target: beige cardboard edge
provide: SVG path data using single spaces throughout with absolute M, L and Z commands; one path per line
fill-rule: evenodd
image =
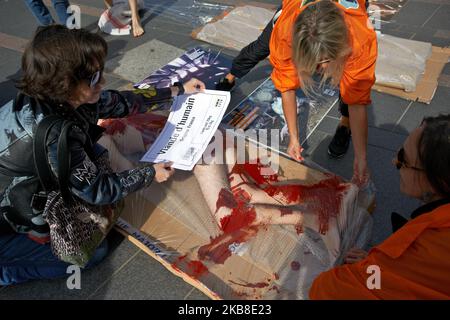
M 173 274 L 181 278 L 186 282 L 192 286 L 199 290 L 211 299 L 216 300 L 222 300 L 218 295 L 213 292 L 199 281 L 192 278 L 182 271 L 174 268 L 171 264 L 156 254 L 148 248 L 141 242 L 137 239 L 120 228 L 116 226 L 116 230 L 117 230 L 129 241 L 135 245 L 140 249 L 160 263 L 169 271 Z
M 393 95 L 408 100 L 421 102 L 426 104 L 430 104 L 437 89 L 438 83 L 438 79 L 446 63 L 448 63 L 450 56 L 450 48 L 444 48 L 433 46 L 431 55 L 427 61 L 425 72 L 422 78 L 417 85 L 416 91 L 412 92 L 405 92 L 404 90 L 378 84 L 375 84 L 372 89 L 376 91 Z

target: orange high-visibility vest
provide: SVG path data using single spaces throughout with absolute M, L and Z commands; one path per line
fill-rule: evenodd
M 366 259 L 354 264 L 347 264 L 330 270 L 319 275 L 314 281 L 309 293 L 310 299 L 450 299 L 450 204 L 445 204 L 428 213 L 420 215 L 409 222 L 393 234 L 380 245 L 372 249 Z M 371 266 L 378 266 L 380 271 L 380 289 L 373 288 L 373 278 L 369 279 L 374 273 Z
M 349 32 L 352 52 L 346 63 L 344 72 L 340 82 L 340 93 L 343 101 L 348 104 L 360 104 L 365 105 L 370 104 L 370 91 L 372 86 L 375 82 L 375 66 L 377 55 L 377 47 L 376 34 L 370 23 L 366 12 L 364 0 L 339 0 L 336 4 L 343 12 L 345 21 Z M 280 92 L 284 92 L 288 90 L 294 90 L 300 87 L 300 83 L 297 71 L 295 66 L 291 59 L 292 55 L 292 36 L 294 23 L 297 17 L 307 5 L 302 6 L 302 0 L 284 0 L 282 13 L 276 22 L 273 29 L 270 41 L 270 60 L 273 67 L 272 80 L 275 86 Z

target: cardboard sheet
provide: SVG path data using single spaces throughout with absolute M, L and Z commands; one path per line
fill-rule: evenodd
M 422 78 L 417 85 L 415 92 L 406 92 L 402 89 L 395 88 L 374 84 L 373 90 L 393 95 L 409 100 L 421 102 L 428 104 L 432 101 L 433 98 L 438 85 L 438 79 L 446 63 L 448 63 L 450 58 L 450 48 L 442 48 L 433 46 L 431 55 L 426 62 L 425 72 Z

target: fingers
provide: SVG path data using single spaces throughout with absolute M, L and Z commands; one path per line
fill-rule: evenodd
M 200 91 L 204 91 L 206 89 L 205 84 L 201 81 L 197 79 L 194 80 L 196 80 L 195 87 Z
M 205 90 L 205 84 L 201 81 L 195 78 L 193 78 L 190 80 L 184 85 L 186 95 L 187 94 L 191 94 L 201 92 Z
M 303 148 L 298 145 L 291 147 L 288 149 L 288 153 L 294 160 L 299 161 L 303 161 L 304 159 L 301 154 L 301 153 L 303 150 Z
M 173 164 L 173 162 L 171 161 L 167 162 L 164 162 L 163 164 L 164 168 L 170 168 Z

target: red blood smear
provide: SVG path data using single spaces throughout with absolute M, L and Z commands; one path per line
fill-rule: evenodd
M 105 120 L 101 120 L 100 125 L 106 129 L 105 132 L 107 134 L 112 135 L 116 133 L 124 133 L 125 130 L 127 125 L 126 122 L 118 119 L 109 119 Z
M 277 281 L 279 278 L 279 274 L 278 273 L 274 273 L 274 277 Z
M 258 158 L 257 164 L 236 164 L 232 169 L 231 174 L 239 174 L 245 182 L 245 176 L 252 178 L 269 196 L 274 197 L 282 198 L 289 204 L 306 204 L 308 209 L 317 214 L 319 221 L 319 232 L 325 234 L 328 230 L 328 222 L 331 217 L 335 217 L 339 214 L 343 193 L 347 187 L 341 183 L 341 179 L 336 176 L 332 176 L 313 185 L 274 185 L 271 183 L 279 181 L 277 174 L 269 175 L 261 175 L 261 169 L 270 170 L 261 165 Z M 297 228 L 297 233 L 301 232 Z
M 291 264 L 291 269 L 295 271 L 298 271 L 300 268 L 300 263 L 297 261 L 292 261 Z
M 309 209 L 317 213 L 319 220 L 319 231 L 324 234 L 328 229 L 328 218 L 338 216 L 342 195 L 345 188 L 338 177 L 332 176 L 314 185 L 305 186 L 299 185 L 288 185 L 276 186 L 271 184 L 278 181 L 278 176 L 268 168 L 263 166 L 258 159 L 256 164 L 236 164 L 231 171 L 229 179 L 232 180 L 231 174 L 238 174 L 244 182 L 251 178 L 256 184 L 270 196 L 281 196 L 289 203 L 305 203 Z M 200 260 L 208 259 L 216 263 L 223 264 L 227 258 L 231 256 L 229 245 L 236 243 L 242 243 L 248 240 L 256 234 L 259 226 L 252 226 L 256 219 L 256 212 L 254 206 L 249 203 L 251 195 L 235 185 L 232 193 L 227 189 L 223 188 L 220 192 L 216 205 L 216 213 L 219 208 L 224 207 L 231 209 L 231 214 L 222 218 L 219 224 L 224 234 L 212 239 L 210 243 L 201 247 L 198 252 Z M 281 215 L 290 214 L 289 209 L 282 209 Z M 274 174 L 264 175 L 260 174 L 262 169 Z M 296 226 L 297 233 L 303 232 L 301 226 Z
M 143 140 L 145 145 L 147 145 L 154 142 L 156 138 L 164 127 L 167 120 L 166 116 L 159 115 L 152 113 L 138 113 L 134 113 L 129 115 L 128 117 L 119 119 L 109 119 L 103 120 L 98 124 L 106 129 L 105 133 L 112 135 L 118 133 L 124 133 L 127 125 L 129 125 L 133 127 L 142 133 Z
M 228 207 L 233 209 L 232 210 L 231 214 L 220 219 L 220 223 L 221 229 L 226 233 L 230 233 L 252 225 L 256 218 L 256 212 L 254 206 L 248 203 L 250 196 L 244 190 L 240 189 L 234 194 L 234 207 Z M 219 200 L 224 201 L 219 198 L 218 202 L 220 206 L 221 204 Z M 216 202 L 216 207 L 220 207 L 217 204 Z
M 244 177 L 249 177 L 253 179 L 255 183 L 259 185 L 266 184 L 271 181 L 278 181 L 278 175 L 269 168 L 262 165 L 259 159 L 257 159 L 257 163 L 255 164 L 246 163 L 242 164 L 236 164 L 230 173 L 230 175 L 234 174 L 238 174 L 243 181 L 249 180 Z M 271 174 L 266 175 L 262 175 L 261 172 L 262 168 L 266 172 Z
M 197 279 L 208 271 L 208 268 L 201 262 L 196 260 L 192 261 L 190 261 L 185 258 L 188 256 L 186 255 L 179 257 L 176 262 L 172 263 L 172 267 L 178 271 L 182 271 L 179 269 L 185 269 L 184 272 L 188 275 L 195 279 Z M 186 259 L 186 267 L 187 268 L 180 268 L 180 264 Z
M 295 229 L 297 234 L 300 235 L 302 232 L 303 234 L 303 225 L 301 224 L 297 224 L 296 226 L 295 224 Z
M 219 193 L 219 197 L 216 203 L 216 212 L 222 207 L 226 207 L 231 209 L 236 208 L 238 204 L 234 198 L 233 193 L 229 190 L 223 187 Z
M 198 261 L 190 261 L 188 264 L 188 269 L 187 267 L 186 273 L 190 276 L 196 279 L 200 278 L 199 277 L 209 271 L 208 270 L 208 269 L 202 262 Z
M 254 283 L 239 283 L 235 282 L 232 280 L 229 281 L 229 282 L 240 286 L 252 288 L 263 288 L 269 286 L 269 284 L 264 282 Z
M 200 260 L 209 260 L 214 262 L 218 264 L 223 264 L 230 255 L 231 257 L 231 253 L 229 249 L 229 246 L 234 243 L 241 243 L 245 242 L 249 239 L 256 235 L 258 228 L 256 227 L 250 227 L 243 229 L 239 230 L 229 233 L 225 233 L 216 237 L 212 239 L 210 243 L 199 248 L 198 255 Z
M 293 210 L 288 208 L 281 208 L 280 211 L 281 216 L 288 215 L 293 213 Z

